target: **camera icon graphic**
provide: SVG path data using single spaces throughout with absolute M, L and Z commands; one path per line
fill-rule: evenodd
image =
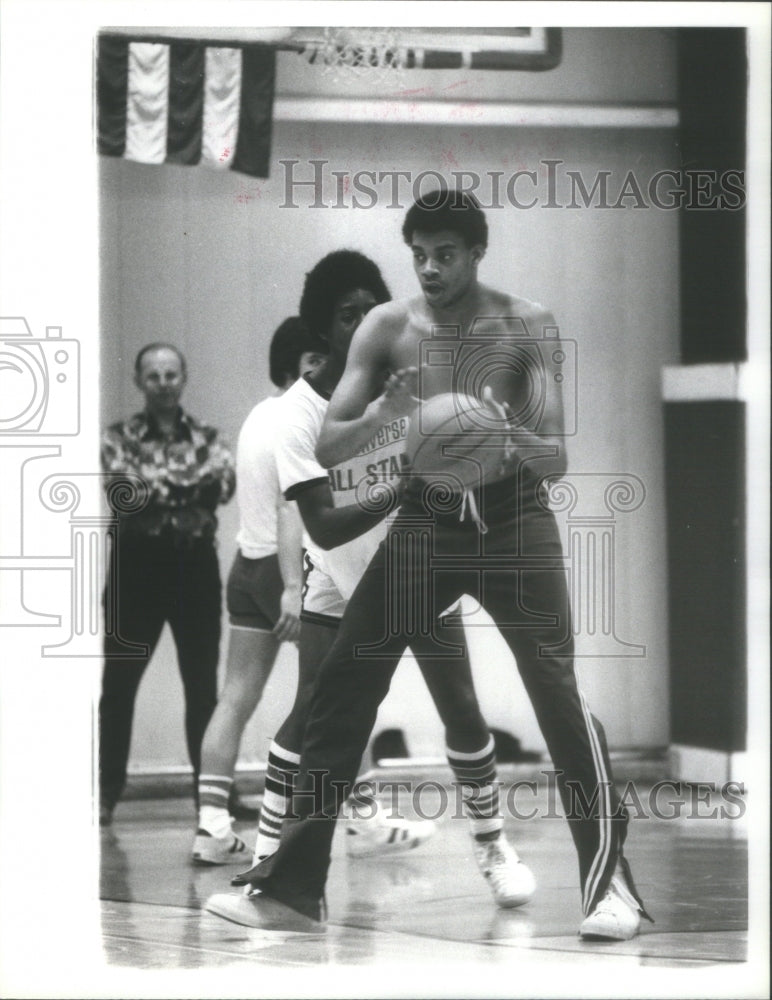
M 26 319 L 22 317 L 0 317 L 0 435 L 72 436 L 79 433 L 79 374 L 79 341 L 62 338 L 62 327 L 47 327 L 44 340 L 33 337 Z
M 442 392 L 456 394 L 463 408 L 468 397 L 482 399 L 484 389 L 490 388 L 495 400 L 508 400 L 515 425 L 538 434 L 551 389 L 550 382 L 559 387 L 564 411 L 564 436 L 574 435 L 577 430 L 577 346 L 576 341 L 561 339 L 557 326 L 542 326 L 536 336 L 519 317 L 483 316 L 476 318 L 468 334 L 463 337 L 458 326 L 436 326 L 420 345 L 419 394 L 424 399 Z M 460 423 L 470 423 L 469 430 L 489 431 L 491 422 L 483 413 L 473 414 L 459 413 Z

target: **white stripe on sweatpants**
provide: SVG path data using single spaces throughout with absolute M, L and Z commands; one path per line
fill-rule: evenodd
M 235 153 L 238 135 L 242 66 L 241 49 L 218 47 L 207 47 L 205 54 L 204 100 L 201 163 L 210 167 L 227 168 Z
M 610 809 L 610 795 L 609 778 L 605 768 L 602 750 L 584 695 L 579 691 L 584 717 L 588 732 L 597 779 L 603 796 L 603 807 L 600 811 L 599 822 L 600 829 L 598 850 L 590 867 L 583 892 L 583 912 L 587 913 L 589 905 L 596 891 L 599 880 L 606 866 L 611 848 L 612 840 Z
M 148 164 L 160 164 L 166 161 L 167 149 L 168 92 L 169 86 L 169 46 L 160 43 L 130 42 L 128 54 L 128 73 L 125 158 Z

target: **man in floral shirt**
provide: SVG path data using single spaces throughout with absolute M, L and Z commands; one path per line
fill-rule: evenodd
M 172 629 L 185 696 L 185 726 L 188 751 L 196 780 L 199 772 L 201 741 L 217 699 L 217 669 L 221 623 L 221 583 L 215 543 L 216 507 L 230 499 L 236 486 L 233 458 L 214 428 L 198 422 L 178 405 L 186 383 L 186 360 L 174 346 L 158 343 L 145 346 L 136 357 L 134 382 L 145 398 L 145 410 L 109 427 L 102 440 L 102 465 L 109 488 L 126 477 L 143 480 L 148 500 L 141 510 L 128 514 L 116 509 L 118 529 L 111 576 L 115 590 L 106 594 L 106 612 L 115 614 L 114 627 L 106 629 L 104 670 L 99 713 L 100 737 L 100 824 L 107 825 L 125 784 L 135 699 L 139 684 L 166 621 Z M 125 642 L 146 646 L 146 656 L 126 658 Z

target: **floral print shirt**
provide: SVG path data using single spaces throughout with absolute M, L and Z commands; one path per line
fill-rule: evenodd
M 110 426 L 103 435 L 101 450 L 102 469 L 109 475 L 106 485 L 109 502 L 119 518 L 119 534 L 159 536 L 169 534 L 180 540 L 199 538 L 213 539 L 217 525 L 215 511 L 218 505 L 229 501 L 235 490 L 235 469 L 232 455 L 215 428 L 199 422 L 180 408 L 173 433 L 164 436 L 153 416 L 144 411 Z M 147 502 L 138 510 L 127 512 L 118 501 L 121 483 L 135 482 L 138 476 L 147 490 Z

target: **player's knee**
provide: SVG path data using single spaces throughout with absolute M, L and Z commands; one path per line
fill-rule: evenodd
M 235 685 L 224 689 L 217 702 L 217 711 L 227 715 L 234 724 L 245 723 L 253 713 L 259 700 L 260 691 L 246 686 Z
M 299 690 L 289 716 L 288 721 L 292 729 L 298 740 L 302 740 L 307 730 L 309 722 L 312 716 L 314 707 L 313 694 L 313 688 L 303 690 Z
M 294 702 L 286 720 L 285 725 L 292 734 L 298 738 L 302 738 L 308 718 L 315 688 L 314 678 L 305 678 L 298 681 Z

